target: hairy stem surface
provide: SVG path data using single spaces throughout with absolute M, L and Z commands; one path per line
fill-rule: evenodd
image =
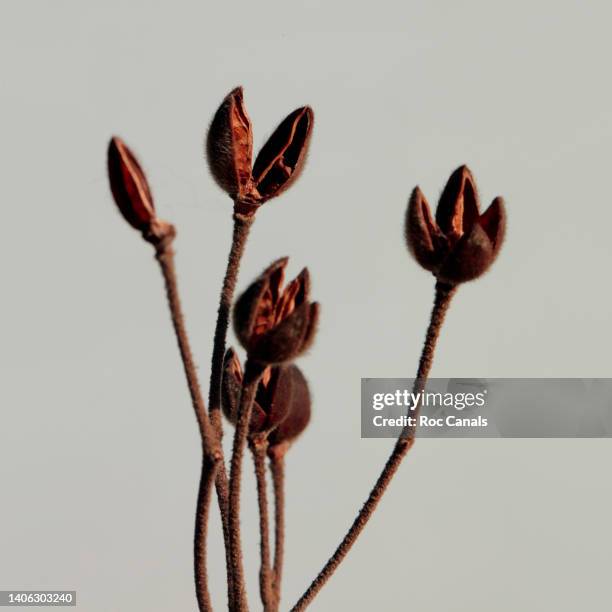
M 272 612 L 276 609 L 270 560 L 270 534 L 267 492 L 266 469 L 267 440 L 255 438 L 251 444 L 257 487 L 260 527 L 260 572 L 259 576 L 261 601 L 264 607 L 264 612 Z
M 273 584 L 277 610 L 280 604 L 281 596 L 282 576 L 284 557 L 285 523 L 285 512 L 284 477 L 285 467 L 284 450 L 278 453 L 273 452 L 270 457 L 270 467 L 272 475 L 274 494 L 275 520 L 275 544 L 273 574 L 274 580 Z
M 244 451 L 246 445 L 253 404 L 259 382 L 263 372 L 263 368 L 247 359 L 245 368 L 233 445 L 231 461 L 229 487 L 229 509 L 228 516 L 229 538 L 229 548 L 232 580 L 231 609 L 236 612 L 244 612 L 248 611 L 244 574 L 240 526 L 240 505 L 242 470 Z
M 349 530 L 331 557 L 303 595 L 292 609 L 292 612 L 297 612 L 303 610 L 308 606 L 330 578 L 344 559 L 368 522 L 389 485 L 399 466 L 414 442 L 414 432 L 407 428 L 400 435 L 388 460 L 369 495 Z M 436 286 L 434 303 L 416 377 L 415 392 L 423 388 L 429 374 L 433 360 L 436 345 L 445 316 L 457 287 L 437 282 Z M 418 416 L 419 406 L 414 411 L 414 417 Z
M 209 387 L 209 414 L 211 423 L 220 445 L 223 434 L 220 407 L 220 393 L 222 371 L 230 313 L 240 264 L 254 217 L 234 214 L 232 242 L 222 287 L 214 336 Z M 225 542 L 228 596 L 230 607 L 232 603 L 232 579 L 229 549 L 229 534 L 228 511 L 229 489 L 225 463 L 221 454 L 221 460 L 215 468 L 214 479 L 209 472 L 211 466 L 206 462 L 202 463 L 198 500 L 210 498 L 210 489 L 215 483 Z M 199 512 L 196 518 L 196 557 L 204 555 L 207 545 L 207 532 L 198 521 Z
M 170 238 L 156 245 L 156 257 L 160 265 L 165 284 L 167 299 L 192 402 L 198 424 L 202 442 L 203 460 L 209 480 L 214 480 L 217 468 L 222 457 L 220 447 L 207 415 L 187 334 L 181 307 L 174 261 L 174 254 Z M 212 607 L 208 588 L 206 538 L 211 494 L 199 495 L 196 513 L 196 530 L 194 540 L 194 567 L 196 591 L 199 609 L 203 611 L 211 611 Z

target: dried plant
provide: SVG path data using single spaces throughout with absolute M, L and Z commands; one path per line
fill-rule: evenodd
M 212 120 L 205 145 L 210 170 L 217 183 L 233 199 L 233 233 L 214 334 L 208 397 L 206 409 L 181 310 L 172 246 L 177 233 L 173 225 L 157 217 L 148 181 L 135 156 L 119 138 L 113 137 L 108 148 L 108 171 L 112 194 L 123 217 L 152 244 L 164 279 L 168 304 L 201 438 L 202 464 L 195 523 L 194 548 L 195 589 L 200 611 L 212 610 L 207 574 L 207 530 L 212 491 L 216 489 L 226 551 L 228 607 L 233 612 L 249 610 L 243 566 L 240 515 L 242 464 L 246 448 L 251 451 L 257 483 L 260 536 L 260 596 L 265 612 L 276 612 L 280 607 L 285 535 L 284 503 L 285 455 L 310 422 L 311 400 L 307 380 L 293 361 L 309 348 L 315 335 L 319 313 L 319 304 L 310 301 L 310 277 L 306 268 L 290 283 L 283 285 L 287 257 L 274 262 L 240 295 L 233 308 L 234 333 L 245 352 L 244 368 L 236 351 L 225 344 L 239 267 L 258 207 L 288 189 L 300 174 L 306 159 L 314 118 L 310 107 L 298 108 L 287 116 L 271 135 L 253 162 L 253 135 L 241 88 L 236 88 L 225 98 Z M 405 231 L 408 248 L 420 265 L 436 277 L 434 303 L 416 376 L 415 392 L 423 389 L 432 365 L 435 348 L 447 310 L 459 284 L 479 277 L 491 266 L 499 251 L 505 234 L 505 210 L 500 197 L 481 215 L 475 180 L 464 165 L 453 173 L 442 193 L 434 219 L 426 199 L 418 187 L 411 194 L 406 216 Z M 304 610 L 330 578 L 365 527 L 401 463 L 414 442 L 415 429 L 405 427 L 367 499 L 341 543 L 292 610 Z M 221 412 L 235 428 L 228 476 L 222 445 L 223 427 Z M 274 494 L 274 550 L 272 554 L 267 485 L 266 460 L 269 464 Z

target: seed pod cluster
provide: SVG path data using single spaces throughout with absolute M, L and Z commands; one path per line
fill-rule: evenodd
M 450 177 L 441 195 L 434 220 L 428 202 L 419 187 L 415 188 L 410 199 L 405 220 L 405 234 L 409 250 L 420 265 L 431 272 L 441 281 L 453 285 L 475 279 L 486 272 L 498 255 L 505 235 L 506 217 L 503 199 L 498 196 L 484 213 L 480 214 L 478 193 L 472 173 L 466 166 L 461 166 Z
M 304 269 L 297 277 L 283 288 L 284 271 L 288 262 L 288 258 L 282 258 L 270 265 L 255 282 L 250 285 L 237 301 L 233 313 L 234 330 L 240 342 L 247 352 L 248 359 L 266 365 L 277 365 L 289 362 L 304 352 L 312 342 L 315 334 L 319 311 L 319 304 L 309 302 L 310 283 L 308 270 Z
M 286 366 L 268 366 L 258 387 L 249 427 L 249 436 L 265 434 L 271 448 L 287 444 L 293 441 L 304 431 L 310 420 L 311 406 L 310 394 L 307 382 L 301 370 L 293 364 Z M 232 424 L 236 425 L 243 373 L 239 358 L 231 347 L 225 354 L 222 384 L 222 408 L 226 417 Z
M 296 109 L 283 120 L 263 146 L 253 164 L 253 140 L 252 127 L 244 104 L 242 87 L 237 87 L 228 94 L 218 109 L 212 121 L 207 135 L 206 148 L 207 158 L 211 173 L 218 184 L 235 202 L 237 212 L 249 215 L 254 213 L 261 204 L 285 191 L 298 177 L 304 165 L 314 121 L 313 110 L 307 106 Z

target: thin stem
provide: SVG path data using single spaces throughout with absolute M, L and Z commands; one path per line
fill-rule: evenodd
M 229 485 L 229 510 L 228 515 L 230 560 L 231 564 L 232 589 L 230 606 L 233 612 L 248 612 L 248 603 L 246 597 L 240 527 L 240 503 L 242 468 L 243 457 L 247 439 L 253 404 L 259 382 L 263 372 L 263 368 L 247 359 L 244 374 L 232 452 Z
M 219 434 L 220 439 L 222 436 L 222 422 L 220 413 L 221 383 L 223 364 L 229 320 L 240 264 L 254 217 L 235 214 L 234 219 L 232 242 L 221 292 L 214 337 L 209 390 L 209 409 L 211 422 Z
M 210 463 L 204 455 L 202 463 L 202 476 L 198 496 L 196 514 L 194 542 L 194 560 L 196 593 L 200 611 L 213 611 L 207 584 L 207 543 L 209 511 L 211 502 L 212 486 L 221 462 Z
M 222 458 L 218 442 L 207 415 L 186 330 L 180 302 L 172 245 L 173 233 L 156 244 L 156 257 L 160 265 L 165 284 L 167 299 L 193 406 L 201 435 L 203 455 L 203 464 L 207 465 L 207 473 L 211 479 L 216 473 L 216 468 Z M 199 495 L 196 516 L 196 522 L 194 566 L 196 590 L 199 609 L 203 611 L 212 611 L 212 606 L 208 586 L 206 559 L 206 540 L 210 498 L 210 494 Z
M 285 467 L 284 456 L 285 452 L 283 448 L 277 453 L 274 448 L 270 456 L 270 468 L 272 475 L 274 492 L 275 512 L 275 545 L 273 570 L 274 582 L 273 584 L 277 610 L 280 603 L 281 597 L 282 574 L 284 557 L 285 523 L 284 508 L 285 504 L 284 485 L 284 477 Z
M 209 413 L 212 426 L 220 443 L 223 435 L 220 407 L 220 391 L 223 363 L 229 319 L 240 263 L 254 217 L 234 213 L 232 242 L 222 287 L 214 336 L 209 389 Z M 229 489 L 227 473 L 223 456 L 216 469 L 214 483 L 215 483 L 225 543 L 228 596 L 230 607 L 232 604 L 232 578 L 229 548 L 229 533 L 228 510 Z M 203 461 L 199 487 L 199 498 L 209 498 L 213 480 L 208 472 L 209 465 Z M 203 538 L 196 537 L 196 556 L 202 556 L 206 547 L 206 531 Z M 196 534 L 198 534 L 198 523 L 196 518 Z
M 297 612 L 303 610 L 308 606 L 323 587 L 344 559 L 371 517 L 403 459 L 414 443 L 414 436 L 409 434 L 409 428 L 406 428 L 399 437 L 389 458 L 368 497 L 349 530 L 336 550 L 307 590 L 292 609 L 292 612 Z M 430 321 L 422 351 L 415 383 L 415 390 L 423 388 L 430 371 L 436 345 L 445 316 L 456 288 L 439 282 L 436 283 L 435 298 Z M 418 416 L 418 407 L 414 412 L 414 416 Z
M 253 457 L 257 487 L 260 524 L 260 595 L 264 608 L 264 612 L 272 612 L 276 609 L 270 560 L 270 536 L 266 473 L 266 456 L 268 445 L 266 437 L 258 437 L 253 439 L 250 445 Z

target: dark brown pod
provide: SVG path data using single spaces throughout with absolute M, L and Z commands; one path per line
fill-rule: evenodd
M 286 418 L 269 434 L 270 452 L 272 455 L 275 451 L 275 447 L 289 444 L 296 440 L 299 436 L 306 428 L 309 423 L 311 415 L 311 398 L 308 384 L 301 370 L 296 365 L 290 365 L 287 369 L 291 376 L 292 380 L 292 398 L 289 412 Z
M 263 422 L 251 425 L 258 428 L 253 428 L 252 431 L 257 433 L 268 432 L 275 428 L 287 417 L 291 405 L 293 385 L 293 378 L 290 371 L 284 366 L 267 368 L 258 387 L 256 398 L 256 402 L 262 411 L 264 416 Z
M 314 114 L 311 108 L 306 106 L 296 109 L 283 120 L 264 145 L 257 156 L 253 168 L 252 176 L 255 188 L 262 202 L 277 196 L 290 187 L 302 171 L 306 158 L 314 121 Z
M 440 199 L 434 222 L 428 203 L 417 187 L 412 194 L 407 211 L 405 228 L 407 244 L 411 253 L 420 265 L 434 274 L 439 280 L 452 285 L 476 279 L 488 270 L 499 252 L 505 235 L 506 217 L 503 199 L 498 196 L 481 216 L 479 209 L 479 198 L 473 175 L 466 166 L 461 166 L 450 177 Z
M 421 266 L 430 271 L 434 271 L 441 263 L 447 251 L 447 241 L 432 217 L 429 205 L 420 188 L 416 186 L 410 198 L 405 221 L 405 234 L 407 243 L 411 253 Z
M 288 362 L 296 358 L 306 350 L 312 343 L 318 315 L 318 303 L 305 303 L 298 306 L 286 317 L 268 331 L 255 339 L 251 344 L 249 351 L 249 358 L 261 363 L 270 364 L 279 364 Z
M 131 151 L 119 137 L 113 137 L 110 141 L 107 155 L 108 173 L 112 194 L 119 209 L 126 221 L 134 228 L 140 231 L 146 232 L 156 217 L 153 200 L 146 176 L 139 163 Z
M 228 94 L 218 109 L 208 130 L 206 146 L 207 158 L 211 173 L 218 184 L 235 200 L 241 200 L 247 198 L 251 191 L 251 171 L 253 151 L 253 140 L 251 123 L 244 105 L 242 87 L 237 87 Z
M 290 407 L 292 390 L 292 375 L 285 367 L 267 367 L 264 371 L 258 387 L 256 397 L 253 405 L 249 429 L 250 434 L 259 434 L 267 432 L 273 429 L 287 416 Z M 230 348 L 225 354 L 222 382 L 222 410 L 228 421 L 235 425 L 237 421 L 243 375 L 241 364 L 234 350 Z
M 451 284 L 455 284 L 472 280 L 482 275 L 488 268 L 493 260 L 493 249 L 492 244 L 482 226 L 476 221 L 468 234 L 464 234 L 454 247 L 437 272 L 438 279 Z
M 318 318 L 318 305 L 308 302 L 310 283 L 308 271 L 304 269 L 297 277 L 284 288 L 282 287 L 287 258 L 275 261 L 237 300 L 234 310 L 234 327 L 237 337 L 246 350 L 249 359 L 264 364 L 280 364 L 291 360 L 307 349 L 313 339 Z
M 242 368 L 238 357 L 233 348 L 229 347 L 227 350 L 224 357 L 221 390 L 221 401 L 222 411 L 228 420 L 235 425 L 237 416 L 243 377 Z
M 473 175 L 467 166 L 463 165 L 456 169 L 451 175 L 440 197 L 436 213 L 436 221 L 441 231 L 451 240 L 456 240 L 470 229 L 479 216 L 479 197 Z
M 261 333 L 270 323 L 274 318 L 276 305 L 278 301 L 284 279 L 284 271 L 289 259 L 285 257 L 274 261 L 245 291 L 238 299 L 234 307 L 233 316 L 234 328 L 237 338 L 246 349 L 253 337 Z

